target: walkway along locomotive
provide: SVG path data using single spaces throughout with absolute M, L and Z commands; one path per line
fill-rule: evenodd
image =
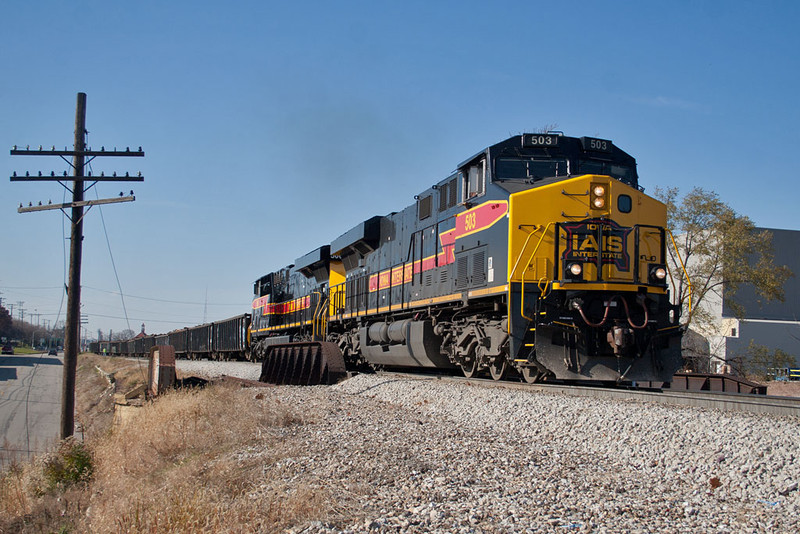
M 486 371 L 497 380 L 513 369 L 530 382 L 544 379 L 609 382 L 668 381 L 681 365 L 679 307 L 671 304 L 667 284 L 667 253 L 666 207 L 639 188 L 635 159 L 607 140 L 550 133 L 517 135 L 483 150 L 459 165 L 453 174 L 414 197 L 416 201 L 399 212 L 372 217 L 282 269 L 256 280 L 250 327 L 252 355 L 264 360 L 262 380 L 284 383 L 314 383 L 332 380 L 347 369 L 360 366 L 459 368 L 469 378 Z

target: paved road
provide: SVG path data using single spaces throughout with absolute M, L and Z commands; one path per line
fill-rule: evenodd
M 0 468 L 4 467 L 12 460 L 22 460 L 28 458 L 33 454 L 47 450 L 59 438 L 61 409 L 61 394 L 63 371 L 63 356 L 51 356 L 44 353 L 28 355 L 3 355 L 0 359 Z

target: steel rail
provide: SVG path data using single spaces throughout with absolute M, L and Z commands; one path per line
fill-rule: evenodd
M 756 414 L 767 414 L 781 416 L 800 417 L 800 398 L 703 391 L 681 391 L 633 389 L 541 383 L 529 384 L 521 382 L 499 381 L 480 378 L 468 379 L 464 377 L 444 375 L 424 375 L 385 371 L 379 371 L 382 375 L 419 380 L 438 380 L 451 383 L 467 383 L 484 387 L 491 387 L 552 394 L 561 394 L 574 396 L 637 402 L 646 402 L 717 410 L 729 412 L 740 412 Z

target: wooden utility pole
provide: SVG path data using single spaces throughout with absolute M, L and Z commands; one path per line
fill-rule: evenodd
M 130 196 L 90 201 L 84 201 L 85 182 L 92 182 L 88 187 L 92 187 L 99 181 L 125 182 L 130 181 L 144 181 L 141 173 L 134 177 L 127 174 L 123 177 L 101 175 L 93 177 L 85 173 L 86 157 L 90 161 L 99 156 L 144 156 L 143 150 L 107 151 L 103 148 L 98 152 L 86 147 L 86 93 L 78 93 L 77 101 L 73 150 L 43 150 L 40 145 L 39 150 L 19 149 L 15 146 L 11 151 L 11 155 L 52 155 L 59 156 L 69 163 L 66 157 L 71 156 L 73 173 L 72 189 L 73 199 L 71 203 L 41 205 L 24 207 L 20 204 L 18 213 L 56 209 L 60 209 L 71 221 L 69 280 L 67 289 L 68 297 L 65 331 L 64 368 L 62 393 L 61 440 L 70 437 L 74 432 L 75 384 L 76 378 L 77 358 L 79 353 L 81 320 L 80 311 L 80 288 L 83 237 L 82 228 L 85 206 L 89 209 L 94 205 L 134 201 L 133 191 Z M 63 178 L 57 177 L 53 171 L 49 177 L 39 172 L 37 176 L 31 176 L 29 172 L 23 177 L 15 172 L 10 181 L 57 181 L 69 190 L 66 184 L 66 171 Z M 67 209 L 71 210 L 71 215 L 67 215 Z
M 84 200 L 84 184 L 78 177 L 84 176 L 84 158 L 86 129 L 85 123 L 86 111 L 86 93 L 78 93 L 76 111 L 74 141 L 73 170 L 76 178 L 73 182 L 73 201 L 71 211 L 70 264 L 69 268 L 64 357 L 64 367 L 62 389 L 61 440 L 72 436 L 74 431 L 74 414 L 76 370 L 79 351 L 80 327 L 80 286 L 82 258 L 83 224 L 83 206 L 78 204 Z

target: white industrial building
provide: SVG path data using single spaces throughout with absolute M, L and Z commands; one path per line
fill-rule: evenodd
M 784 302 L 776 301 L 764 302 L 752 286 L 743 284 L 734 295 L 727 295 L 723 289 L 722 298 L 708 294 L 702 305 L 716 320 L 710 327 L 702 331 L 689 332 L 685 337 L 684 350 L 689 352 L 694 351 L 699 354 L 711 354 L 711 372 L 720 372 L 725 364 L 746 352 L 751 342 L 767 347 L 772 352 L 779 349 L 795 357 L 796 364 L 800 362 L 800 284 L 800 231 L 764 228 L 757 228 L 757 232 L 766 230 L 772 233 L 773 239 L 774 265 L 787 265 L 795 275 L 789 278 L 784 286 L 785 294 Z M 730 306 L 731 299 L 745 309 L 742 319 L 736 317 Z

